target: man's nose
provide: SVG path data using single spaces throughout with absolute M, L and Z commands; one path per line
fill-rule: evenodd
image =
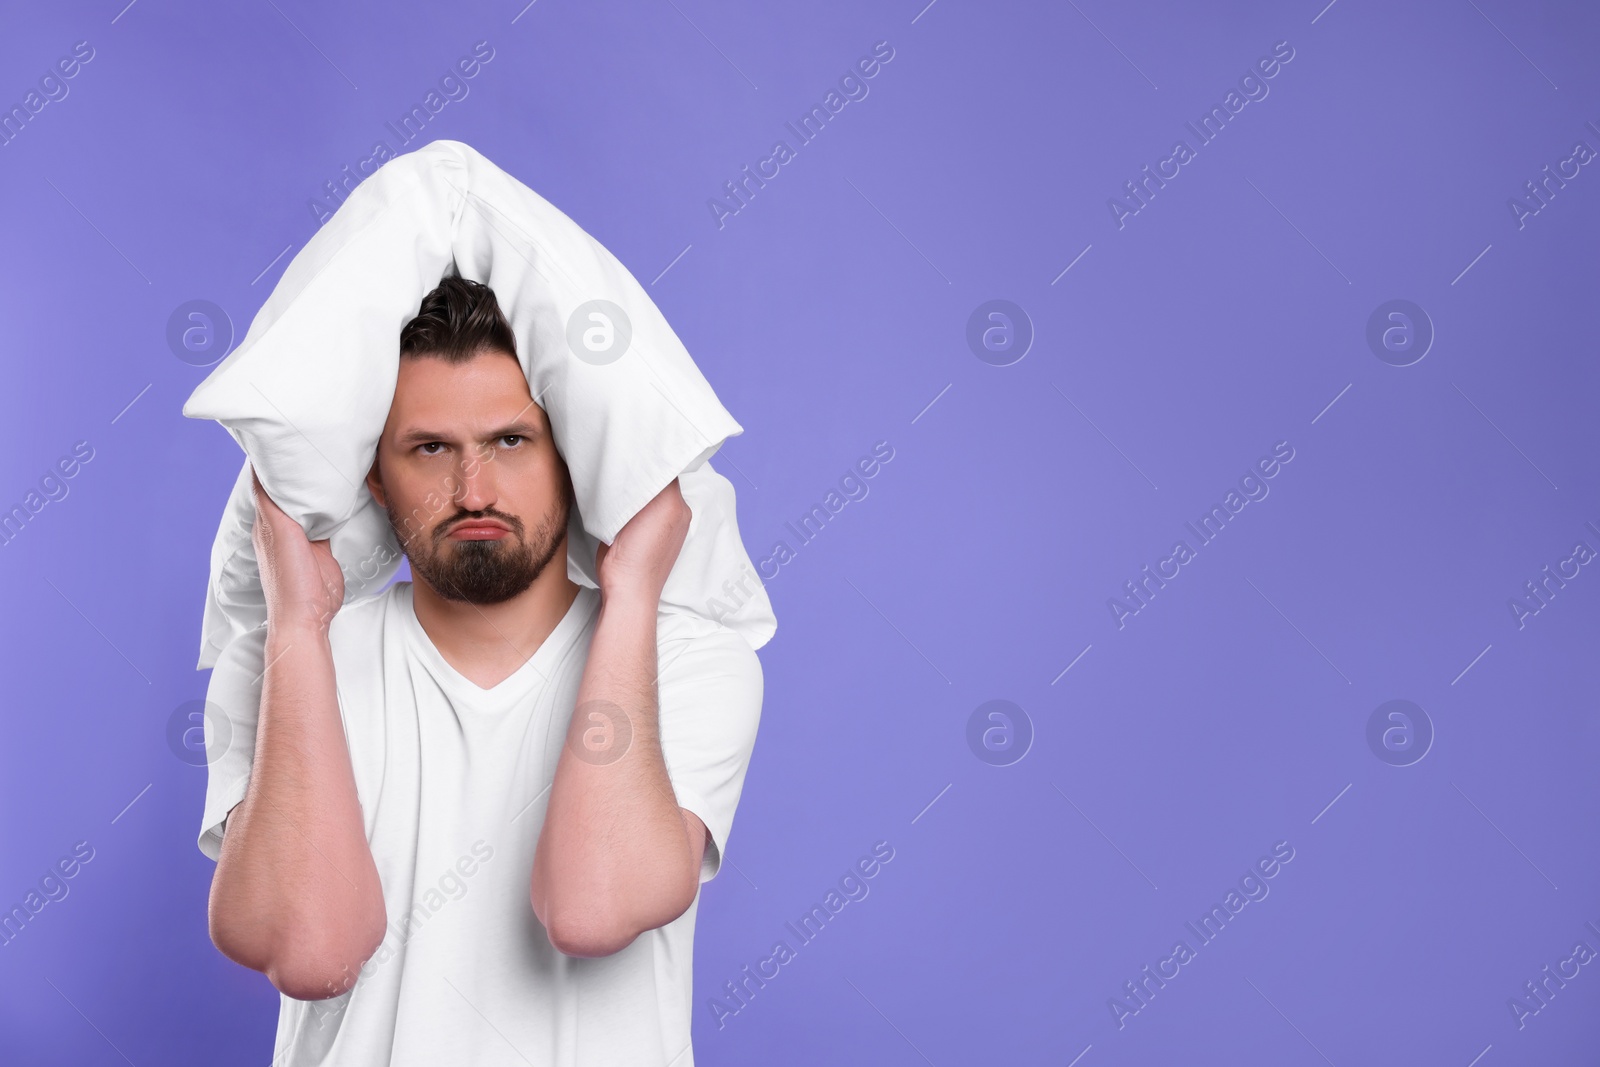
M 497 494 L 492 463 L 486 462 L 486 455 L 468 455 L 458 466 L 456 481 L 459 489 L 454 502 L 464 510 L 474 512 L 485 510 L 497 500 Z

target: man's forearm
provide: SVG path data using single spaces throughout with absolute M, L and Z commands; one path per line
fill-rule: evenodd
M 571 955 L 598 956 L 619 950 L 643 931 L 671 922 L 689 908 L 699 887 L 687 829 L 664 764 L 660 746 L 656 684 L 657 603 L 642 597 L 603 597 L 565 746 L 559 759 L 533 866 L 531 893 L 533 908 L 557 947 Z
M 266 666 L 250 781 L 244 800 L 231 813 L 211 888 L 210 923 L 213 940 L 224 953 L 241 964 L 267 973 L 280 990 L 297 999 L 317 999 L 339 994 L 381 940 L 386 922 L 381 886 L 365 834 L 350 759 L 337 703 L 332 656 L 325 630 L 309 627 L 282 630 L 269 627 L 265 653 Z

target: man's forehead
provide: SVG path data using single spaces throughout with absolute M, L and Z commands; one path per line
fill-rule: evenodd
M 409 435 L 416 428 L 489 437 L 517 424 L 531 432 L 550 429 L 547 414 L 533 399 L 519 362 L 507 355 L 484 354 L 464 363 L 453 363 L 431 356 L 403 358 L 387 423 L 388 430 Z

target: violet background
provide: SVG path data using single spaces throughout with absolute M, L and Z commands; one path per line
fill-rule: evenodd
M 1572 2 L 1264 3 L 723 3 L 203 4 L 112 1 L 10 9 L 0 33 L 0 104 L 10 107 L 81 39 L 96 55 L 0 154 L 0 301 L 5 323 L 0 506 L 11 507 L 80 439 L 96 456 L 0 553 L 5 736 L 0 746 L 0 904 L 9 909 L 79 839 L 96 857 L 0 954 L 0 1061 L 33 1064 L 256 1064 L 270 1059 L 278 994 L 209 944 L 204 906 L 213 865 L 195 848 L 205 775 L 168 749 L 169 716 L 206 691 L 195 663 L 211 538 L 241 456 L 226 432 L 178 410 L 207 370 L 179 360 L 165 338 L 174 309 L 200 298 L 224 308 L 237 339 L 317 220 L 307 204 L 382 139 L 401 152 L 441 136 L 468 142 L 553 202 L 615 253 L 647 287 L 745 431 L 712 462 L 734 480 L 752 559 L 786 539 L 798 551 L 768 584 L 780 629 L 767 647 L 764 719 L 722 875 L 703 889 L 695 962 L 695 1054 L 701 1064 L 1569 1064 L 1592 1063 L 1600 1025 L 1600 967 L 1586 966 L 1520 1029 L 1507 1001 L 1582 941 L 1600 950 L 1595 709 L 1600 582 L 1588 565 L 1520 628 L 1507 602 L 1581 541 L 1600 549 L 1593 309 L 1600 172 L 1586 165 L 1520 228 L 1507 202 L 1583 141 L 1600 150 L 1600 8 Z M 1296 450 L 1269 488 L 1120 630 L 1106 605 L 1280 440 Z M 1120 229 L 1106 205 L 1281 40 L 1295 50 L 1268 88 Z M 1280 840 L 1296 850 L 1269 887 L 1120 1029 L 1108 1004 Z M 721 1027 L 711 1003 L 879 840 L 896 850 L 870 887 Z M 708 205 L 880 42 L 895 54 L 814 141 L 720 228 Z M 1424 359 L 1397 368 L 1367 346 L 1367 318 L 1391 298 L 1423 307 L 1437 335 Z M 1020 305 L 1036 336 L 1023 359 L 995 367 L 967 347 L 968 317 L 992 298 Z M 1420 705 L 1436 735 L 1421 761 L 1393 767 L 1367 745 L 1368 717 L 1393 698 Z M 996 698 L 1021 706 L 1034 736 L 1020 761 L 993 767 L 968 746 L 969 717 Z M 481 39 L 495 56 L 409 145 L 388 127 Z M 785 531 L 881 440 L 895 456 L 809 545 Z

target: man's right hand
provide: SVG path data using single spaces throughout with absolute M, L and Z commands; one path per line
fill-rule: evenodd
M 332 553 L 330 539 L 311 542 L 302 527 L 277 506 L 263 488 L 252 467 L 252 479 L 256 510 L 252 537 L 266 601 L 269 626 L 278 629 L 305 626 L 324 634 L 343 603 L 344 575 Z
M 269 611 L 256 738 L 245 796 L 229 813 L 209 896 L 208 925 L 213 942 L 226 957 L 267 975 L 281 993 L 298 1000 L 322 1000 L 340 995 L 379 946 L 388 929 L 383 888 L 368 841 L 338 696 L 329 625 L 342 604 L 344 581 L 328 540 L 310 542 L 303 529 L 271 500 L 251 470 L 257 509 L 252 535 Z

